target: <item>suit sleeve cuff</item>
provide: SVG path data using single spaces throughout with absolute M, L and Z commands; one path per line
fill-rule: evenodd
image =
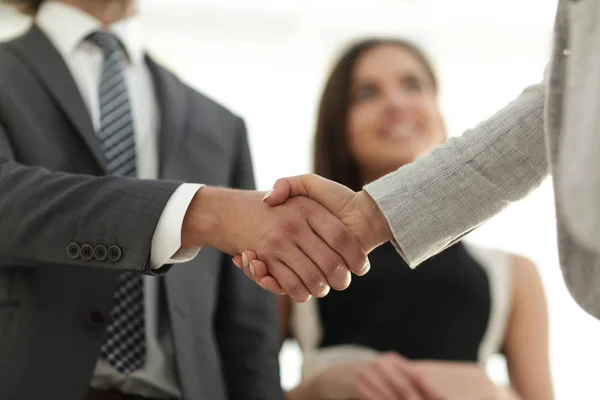
M 168 201 L 159 219 L 152 241 L 150 266 L 153 270 L 161 268 L 164 264 L 182 263 L 192 260 L 198 253 L 201 248 L 181 249 L 181 231 L 184 217 L 191 202 L 194 196 L 200 188 L 204 186 L 199 184 L 182 184 L 177 188 Z

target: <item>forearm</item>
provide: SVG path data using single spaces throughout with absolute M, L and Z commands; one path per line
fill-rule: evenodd
M 152 237 L 163 209 L 171 194 L 179 184 L 174 182 L 150 181 L 113 177 L 100 177 L 53 172 L 40 167 L 25 166 L 13 161 L 5 161 L 0 164 L 0 262 L 0 266 L 77 266 L 115 268 L 137 271 L 148 271 Z M 122 250 L 118 263 L 74 253 L 70 254 L 66 251 L 72 242 L 80 248 L 90 246 L 95 249 L 99 245 L 108 248 L 114 245 Z
M 385 215 L 406 260 L 411 266 L 415 266 L 447 247 L 513 202 L 522 198 L 538 185 L 548 173 L 543 119 L 545 99 L 545 81 L 528 88 L 515 100 L 495 115 L 460 137 L 453 138 L 412 163 L 366 186 L 365 190 L 371 195 Z

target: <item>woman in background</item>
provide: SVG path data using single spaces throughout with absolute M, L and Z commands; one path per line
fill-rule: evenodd
M 288 393 L 288 400 L 314 399 L 359 400 L 400 399 L 510 399 L 547 400 L 553 398 L 548 358 L 548 327 L 546 306 L 541 282 L 534 265 L 525 258 L 458 242 L 412 271 L 401 259 L 390 242 L 376 249 L 369 256 L 372 268 L 368 274 L 353 281 L 348 289 L 302 304 L 291 302 L 287 296 L 280 298 L 282 337 L 296 337 L 304 353 L 303 379 L 299 386 Z M 437 100 L 438 83 L 430 63 L 416 46 L 403 40 L 377 40 L 361 41 L 348 49 L 335 66 L 322 96 L 316 131 L 315 173 L 358 191 L 366 184 L 413 161 L 447 139 Z M 484 373 L 488 356 L 502 352 L 506 357 L 511 384 L 509 388 L 496 387 Z M 257 268 L 265 268 L 253 252 L 244 252 L 245 260 Z

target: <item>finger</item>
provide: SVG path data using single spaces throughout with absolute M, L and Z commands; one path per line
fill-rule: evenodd
M 360 394 L 367 399 L 371 400 L 403 400 L 403 398 L 397 396 L 386 381 L 380 376 L 376 370 L 372 369 L 359 374 L 357 386 Z
M 323 266 L 322 270 L 328 278 L 337 279 L 342 276 L 347 278 L 347 285 L 341 289 L 345 289 L 350 282 L 344 270 L 348 269 L 359 276 L 366 274 L 370 268 L 368 256 L 356 238 L 344 224 L 336 217 L 324 208 L 320 207 L 314 207 L 314 211 L 309 213 L 308 218 L 308 223 L 313 230 L 339 257 L 335 257 L 332 252 L 325 252 L 321 247 L 319 250 L 321 255 L 317 254 L 313 251 L 307 253 L 320 267 Z M 345 268 L 340 270 L 341 265 Z
M 308 242 L 299 243 L 299 246 L 306 255 L 313 261 L 323 274 L 330 287 L 336 290 L 344 290 L 350 285 L 351 279 L 351 274 L 344 261 L 337 252 L 333 250 L 330 246 L 317 235 L 313 235 L 312 239 Z
M 241 254 L 245 254 L 246 257 L 248 261 L 258 260 L 259 258 L 256 253 L 252 250 L 246 250 Z
M 268 269 L 267 267 L 262 261 L 258 260 L 252 260 L 249 267 L 251 271 L 253 280 L 257 281 L 258 282 L 264 277 L 268 276 Z
M 307 301 L 311 296 L 311 294 L 304 284 L 301 278 L 297 275 L 295 271 L 288 266 L 284 261 L 276 259 L 273 261 L 267 261 L 269 273 L 276 281 L 281 286 L 282 290 L 289 294 L 290 298 L 295 301 L 302 303 Z M 301 252 L 296 247 L 295 252 Z
M 306 174 L 293 177 L 279 179 L 275 183 L 272 189 L 265 195 L 263 201 L 272 206 L 278 205 L 283 203 L 291 197 L 300 196 L 306 196 L 316 201 L 333 213 L 337 214 L 355 194 L 352 190 L 338 183 L 313 174 Z
M 424 400 L 443 400 L 445 397 L 442 392 L 435 388 L 429 381 L 426 377 L 425 377 L 418 374 L 412 378 L 417 388 L 420 392 Z
M 287 181 L 290 179 L 296 179 L 294 178 L 283 178 L 276 181 L 271 190 L 267 192 L 263 198 L 263 202 L 264 202 L 271 206 L 274 206 L 282 204 L 290 198 L 292 193 L 290 183 Z
M 397 371 L 397 375 L 401 375 L 406 377 L 410 380 L 412 388 L 417 393 L 418 397 L 407 397 L 411 399 L 437 400 L 442 398 L 442 394 L 435 390 L 431 384 L 417 371 L 411 367 L 410 361 L 397 354 L 392 354 L 390 357 L 390 361 L 393 367 Z
M 412 372 L 409 376 L 415 388 L 420 395 L 422 399 L 427 400 L 439 400 L 444 398 L 441 392 L 434 387 L 429 381 L 426 377 L 417 372 Z
M 302 281 L 304 286 L 308 289 L 311 295 L 321 298 L 325 296 L 329 293 L 330 289 L 327 279 L 323 273 L 315 263 L 303 252 L 302 247 L 298 246 L 294 250 L 280 254 L 280 260 L 290 267 Z M 319 239 L 306 223 L 299 235 L 299 242 L 304 244 L 309 243 L 313 243 Z M 291 293 L 286 286 L 281 283 L 277 277 L 273 275 L 280 283 L 283 289 L 291 295 Z
M 282 288 L 280 284 L 276 281 L 276 279 L 269 275 L 267 275 L 259 280 L 257 283 L 258 285 L 272 293 L 278 295 L 285 295 L 286 293 Z
M 242 266 L 241 268 L 245 275 L 250 279 L 254 281 L 253 272 L 253 271 L 249 263 L 249 260 L 246 254 L 246 252 L 242 252 Z
M 239 254 L 232 258 L 233 265 L 234 264 L 237 268 L 242 269 L 242 256 L 243 255 Z
M 247 277 L 253 280 L 262 288 L 274 294 L 279 295 L 285 294 L 278 282 L 272 277 L 268 275 L 268 269 L 265 263 L 258 259 L 257 254 L 251 250 L 246 250 L 244 253 L 249 264 L 247 268 L 244 268 L 242 254 L 233 258 L 235 262 L 239 263 L 239 268 L 243 270 Z
M 313 229 L 303 239 L 298 241 L 298 246 L 310 260 L 314 263 L 324 276 L 329 286 L 336 290 L 343 290 L 347 288 L 352 278 L 352 274 L 341 256 L 327 244 L 320 236 L 317 230 Z M 346 229 L 346 227 L 326 210 L 315 204 L 321 212 L 330 218 L 313 217 L 313 219 L 321 220 L 323 225 L 329 223 L 336 225 L 341 229 Z M 333 229 L 326 228 L 319 226 L 321 232 L 329 232 Z M 309 217 L 308 222 L 310 227 L 313 228 Z
M 261 282 L 261 278 L 267 275 L 267 266 L 259 260 L 256 260 L 256 254 L 251 251 L 246 251 L 240 255 L 236 255 L 233 259 L 234 264 L 243 271 L 243 272 L 248 278 L 252 280 L 260 287 L 274 294 L 278 295 L 282 292 L 281 288 L 274 279 L 268 280 L 265 282 Z M 248 265 L 243 265 L 245 259 Z
M 255 281 L 258 286 L 271 292 L 278 295 L 285 294 L 281 287 L 274 278 L 268 275 L 268 270 L 266 265 L 262 261 L 258 260 L 250 261 L 250 272 L 254 271 L 254 274 L 251 279 Z
M 381 362 L 377 363 L 377 368 L 381 375 L 392 388 L 395 394 L 399 398 L 409 400 L 423 400 L 423 397 L 418 392 L 415 386 L 404 372 L 398 369 L 396 365 L 390 360 L 387 358 Z
M 252 275 L 251 279 L 253 279 L 260 287 L 269 291 L 274 294 L 279 295 L 285 294 L 279 283 L 273 277 L 268 274 L 268 266 L 260 260 L 254 258 L 256 257 L 255 253 L 253 255 L 249 255 L 250 263 L 249 269 Z
M 376 389 L 375 389 L 369 385 L 361 383 L 357 383 L 357 400 L 381 400 L 386 399 L 385 395 L 378 393 Z M 394 400 L 396 399 L 391 398 Z
M 266 266 L 263 262 L 259 260 L 257 255 L 254 251 L 250 250 L 245 250 L 242 254 L 242 268 L 247 268 L 250 273 L 250 278 L 258 282 L 260 279 L 268 274 L 268 271 Z

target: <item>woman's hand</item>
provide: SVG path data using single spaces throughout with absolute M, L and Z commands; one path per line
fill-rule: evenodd
M 422 361 L 414 361 L 413 368 L 415 373 L 432 388 L 442 394 L 445 400 L 500 400 L 511 399 L 515 397 L 507 397 L 509 392 L 496 386 L 489 378 L 485 372 L 477 364 L 462 362 Z
M 332 400 L 436 400 L 444 398 L 425 383 L 418 374 L 414 373 L 411 362 L 395 353 L 385 353 L 372 360 L 334 366 L 312 378 L 317 398 Z

